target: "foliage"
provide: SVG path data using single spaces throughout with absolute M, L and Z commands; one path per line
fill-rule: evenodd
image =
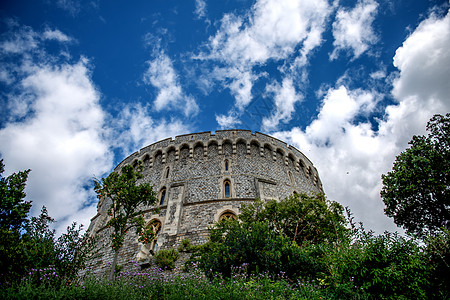
M 55 247 L 55 251 L 57 255 L 55 265 L 62 276 L 70 281 L 77 281 L 77 277 L 80 270 L 84 269 L 88 260 L 98 255 L 98 249 L 97 245 L 98 237 L 91 236 L 89 232 L 83 233 L 83 225 L 77 226 L 76 221 L 67 227 L 66 233 L 64 233 L 56 240 Z
M 50 224 L 54 222 L 54 219 L 49 216 L 45 205 L 41 210 L 41 214 L 37 217 L 32 217 L 31 220 L 26 227 L 26 231 L 22 237 L 21 244 L 25 252 L 26 260 L 29 264 L 29 268 L 41 269 L 48 266 L 55 264 L 58 255 L 55 246 L 55 231 L 50 229 Z
M 3 160 L 0 160 L 0 199 L 1 203 L 0 210 L 0 228 L 7 232 L 17 231 L 22 229 L 27 222 L 27 215 L 31 207 L 31 202 L 23 201 L 26 195 L 24 191 L 30 169 L 16 173 L 14 173 L 6 178 L 2 176 L 4 169 Z
M 28 221 L 27 216 L 31 207 L 31 202 L 23 201 L 26 195 L 24 191 L 28 175 L 31 170 L 22 171 L 11 175 L 7 177 L 3 177 L 4 167 L 3 160 L 0 160 L 0 282 L 10 281 L 22 275 L 24 271 L 21 267 L 21 262 L 24 258 L 24 254 L 20 245 L 21 233 Z
M 445 229 L 439 234 L 427 237 L 425 241 L 426 246 L 424 251 L 430 267 L 430 284 L 431 296 L 436 299 L 450 299 L 450 230 Z
M 153 205 L 157 202 L 155 193 L 149 183 L 138 183 L 138 180 L 143 178 L 142 171 L 143 168 L 141 162 L 135 168 L 129 165 L 122 168 L 121 173 L 113 172 L 107 177 L 100 180 L 95 180 L 95 191 L 99 199 L 103 201 L 110 201 L 111 204 L 107 214 L 112 217 L 108 221 L 107 226 L 112 228 L 111 241 L 112 248 L 115 253 L 114 260 L 111 267 L 110 279 L 112 279 L 117 261 L 118 253 L 124 242 L 125 236 L 130 229 L 135 228 L 140 241 L 147 243 L 154 239 L 155 235 L 150 226 L 146 228 L 142 212 L 139 207 Z
M 166 269 L 171 270 L 175 267 L 174 263 L 178 260 L 179 256 L 179 254 L 177 250 L 172 248 L 170 249 L 162 249 L 157 251 L 154 256 L 156 263 L 160 268 L 165 270 Z
M 43 270 L 53 269 L 52 273 L 59 274 L 58 280 L 69 282 L 76 281 L 78 271 L 85 267 L 85 263 L 88 257 L 93 254 L 92 250 L 95 240 L 87 235 L 81 233 L 82 226 L 76 227 L 76 222 L 67 228 L 67 232 L 56 239 L 54 230 L 50 230 L 50 224 L 55 221 L 48 215 L 47 209 L 43 207 L 39 216 L 28 219 L 27 215 L 31 207 L 31 202 L 24 201 L 25 194 L 24 190 L 29 170 L 9 176 L 5 178 L 1 177 L 0 182 L 1 197 L 0 216 L 0 283 L 12 284 L 21 279 L 25 274 L 38 276 L 42 275 Z M 3 161 L 0 161 L 0 176 L 4 169 Z
M 287 237 L 299 245 L 306 243 L 311 243 L 315 244 L 323 242 L 331 243 L 335 243 L 346 236 L 346 220 L 343 214 L 344 208 L 336 202 L 326 200 L 324 195 L 309 196 L 305 194 L 295 194 L 281 201 L 271 200 L 265 202 L 258 200 L 244 207 L 239 218 L 245 223 L 256 221 L 262 222 L 267 221 L 271 231 Z
M 408 239 L 397 234 L 387 232 L 381 235 L 375 235 L 371 232 L 366 232 L 362 226 L 358 227 L 354 224 L 350 212 L 348 216 L 349 228 L 336 235 L 328 235 L 328 238 L 300 239 L 300 244 L 294 241 L 292 232 L 283 228 L 291 228 L 297 223 L 287 221 L 279 222 L 283 218 L 269 218 L 280 214 L 278 205 L 274 203 L 258 203 L 245 209 L 241 222 L 233 221 L 220 222 L 211 229 L 210 241 L 202 246 L 200 250 L 194 254 L 188 264 L 197 261 L 210 279 L 220 276 L 232 279 L 237 270 L 246 277 L 258 274 L 266 274 L 272 278 L 285 279 L 289 282 L 313 283 L 323 290 L 322 294 L 328 299 L 345 299 L 370 297 L 376 299 L 448 299 L 448 285 L 450 241 L 448 231 L 427 240 L 425 245 L 412 237 Z M 260 221 L 261 216 L 268 216 L 268 221 Z M 291 211 L 293 220 L 297 219 L 298 215 Z M 270 224 L 274 220 L 278 222 L 277 227 Z M 328 224 L 334 227 L 333 223 Z
M 59 285 L 51 271 L 42 271 L 41 279 L 42 283 L 36 286 L 32 280 L 24 280 L 20 285 L 0 290 L 0 298 L 5 299 L 124 299 L 128 300 L 157 299 L 310 299 L 314 300 L 325 299 L 327 294 L 313 283 L 300 282 L 290 283 L 283 279 L 275 280 L 267 275 L 263 274 L 247 277 L 237 273 L 230 279 L 225 279 L 217 276 L 210 280 L 206 278 L 195 268 L 191 273 L 178 275 L 165 272 L 157 267 L 142 271 L 130 268 L 120 272 L 114 281 L 103 280 L 92 277 L 85 278 L 84 283 L 79 285 Z
M 450 112 L 445 117 L 441 115 L 436 115 L 427 123 L 428 136 L 413 136 L 408 149 L 396 157 L 392 171 L 382 176 L 383 185 L 381 196 L 386 206 L 385 212 L 389 217 L 393 217 L 396 224 L 406 229 L 408 233 L 414 234 L 420 237 L 424 237 L 428 234 L 440 232 L 442 228 L 450 229 Z
M 230 221 L 223 221 L 218 224 L 211 230 L 210 241 L 202 247 L 196 255 L 201 266 L 206 272 L 209 277 L 213 276 L 215 273 L 219 273 L 226 277 L 230 277 L 236 267 L 245 266 L 245 271 L 247 275 L 266 272 L 272 276 L 278 276 L 282 275 L 292 279 L 301 276 L 308 278 L 314 278 L 310 275 L 320 271 L 323 267 L 317 259 L 313 255 L 309 255 L 312 251 L 311 247 L 300 247 L 288 238 L 278 234 L 271 230 L 267 222 L 240 223 L 231 219 Z

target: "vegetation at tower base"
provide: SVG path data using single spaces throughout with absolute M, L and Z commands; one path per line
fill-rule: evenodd
M 141 242 L 148 243 L 152 241 L 155 235 L 150 226 L 145 228 L 145 222 L 140 207 L 145 206 L 154 205 L 157 200 L 155 193 L 149 183 L 137 183 L 139 179 L 143 179 L 142 170 L 142 164 L 140 163 L 134 167 L 129 165 L 122 168 L 121 173 L 113 172 L 107 177 L 100 180 L 95 180 L 95 191 L 98 195 L 99 200 L 100 198 L 111 200 L 111 204 L 107 213 L 111 217 L 106 226 L 112 228 L 111 239 L 111 246 L 115 253 L 110 272 L 109 279 L 113 278 L 120 249 L 123 245 L 125 236 L 130 229 L 135 228 Z
M 344 219 L 342 206 L 326 200 L 321 194 L 316 197 L 300 195 L 276 202 L 269 200 L 249 205 L 242 209 L 242 220 L 238 222 L 230 220 L 217 223 L 211 231 L 210 241 L 204 245 L 192 245 L 186 238 L 180 243 L 179 252 L 196 251 L 191 262 L 191 273 L 169 273 L 157 267 L 144 270 L 136 263 L 124 267 L 112 281 L 89 276 L 89 268 L 86 276 L 80 281 L 70 275 L 79 265 L 74 262 L 74 256 L 82 258 L 80 248 L 90 254 L 89 247 L 78 247 L 87 240 L 82 239 L 75 224 L 68 228 L 68 232 L 55 242 L 54 233 L 48 226 L 52 221 L 44 207 L 40 216 L 29 220 L 23 231 L 17 246 L 24 254 L 16 269 L 21 271 L 21 280 L 11 284 L 0 284 L 0 299 L 136 299 L 310 299 L 449 299 L 450 232 L 446 230 L 423 240 L 405 238 L 394 233 L 387 233 L 377 236 L 354 224 L 350 213 Z M 176 250 L 167 250 L 163 262 L 175 261 Z M 333 222 L 324 222 L 319 214 L 314 215 L 313 208 L 328 216 Z M 199 264 L 209 277 L 202 276 L 197 264 Z M 310 231 L 319 234 L 321 238 L 311 238 Z M 304 213 L 297 213 L 293 210 L 299 210 Z M 72 252 L 65 249 L 77 249 Z
M 450 296 L 448 283 L 450 239 L 448 232 L 440 236 L 438 240 L 429 240 L 426 246 L 420 244 L 419 240 L 406 238 L 394 233 L 387 233 L 377 236 L 354 223 L 350 213 L 345 219 L 342 214 L 342 209 L 330 202 L 326 202 L 323 196 L 312 197 L 302 195 L 277 202 L 259 203 L 245 207 L 239 221 L 229 220 L 220 222 L 211 229 L 210 241 L 202 246 L 187 265 L 197 262 L 211 279 L 221 276 L 232 279 L 238 274 L 247 278 L 263 273 L 276 280 L 280 278 L 289 282 L 313 282 L 323 290 L 323 294 L 332 299 L 368 298 L 379 299 L 446 299 Z M 289 213 L 293 207 L 302 207 L 302 202 L 322 202 L 322 213 L 335 215 L 335 221 L 327 223 L 315 222 L 311 219 L 310 229 L 325 237 L 311 239 L 297 238 L 294 242 L 295 233 L 287 228 L 297 227 L 299 216 L 306 216 L 311 205 L 306 203 L 302 214 Z M 308 231 L 299 234 L 309 235 Z
M 43 270 L 48 271 L 57 276 L 60 284 L 78 281 L 78 272 L 85 267 L 86 260 L 94 254 L 96 239 L 87 234 L 82 234 L 82 225 L 78 226 L 74 223 L 67 228 L 67 232 L 56 238 L 55 233 L 49 226 L 54 220 L 48 215 L 47 208 L 43 207 L 39 216 L 29 219 L 28 214 L 32 203 L 24 201 L 25 195 L 24 191 L 29 170 L 12 174 L 6 178 L 1 176 L 4 170 L 3 159 L 0 164 L 0 283 L 3 287 L 15 284 L 28 275 L 32 281 L 39 283 Z
M 309 196 L 305 194 L 295 194 L 281 201 L 270 200 L 265 202 L 258 200 L 244 207 L 239 217 L 244 223 L 249 223 L 253 221 L 263 222 L 268 221 L 269 229 L 273 232 L 287 237 L 299 245 L 306 243 L 310 243 L 317 244 L 322 242 L 335 243 L 344 237 L 347 231 L 346 226 L 346 220 L 343 214 L 344 208 L 337 202 L 326 200 L 324 194 L 319 194 L 315 196 Z
M 408 149 L 396 157 L 392 171 L 382 176 L 383 185 L 381 196 L 386 206 L 385 213 L 394 219 L 396 224 L 405 228 L 408 233 L 422 237 L 439 232 L 444 228 L 450 230 L 450 116 L 448 112 L 445 117 L 441 115 L 434 115 L 427 124 L 428 136 L 413 136 Z

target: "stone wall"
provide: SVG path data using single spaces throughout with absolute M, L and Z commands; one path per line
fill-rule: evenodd
M 146 262 L 151 258 L 151 250 L 177 247 L 184 238 L 188 238 L 193 244 L 200 244 L 207 241 L 209 227 L 219 220 L 223 212 L 238 215 L 242 204 L 260 198 L 264 200 L 271 199 L 283 199 L 294 193 L 318 193 L 323 192 L 321 183 L 317 171 L 309 159 L 295 148 L 273 137 L 258 132 L 252 133 L 246 130 L 223 130 L 223 131 L 195 133 L 162 140 L 146 147 L 124 159 L 114 170 L 118 172 L 127 164 L 135 165 L 140 160 L 144 165 L 144 181 L 149 182 L 160 197 L 164 190 L 165 202 L 157 206 L 160 213 L 156 213 L 155 207 L 144 207 L 146 222 L 158 221 L 161 225 L 156 244 L 144 245 L 138 242 L 137 236 L 131 233 L 127 236 L 119 257 L 119 264 L 125 264 L 130 261 Z M 103 246 L 100 257 L 91 261 L 91 265 L 101 273 L 112 260 L 113 253 L 109 244 L 109 231 L 105 227 L 108 217 L 106 212 L 110 203 L 103 199 L 98 203 L 98 214 L 91 219 L 90 230 L 100 237 L 99 245 Z

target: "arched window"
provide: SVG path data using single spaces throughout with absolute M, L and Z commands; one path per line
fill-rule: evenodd
M 219 218 L 219 222 L 223 220 L 237 220 L 237 216 L 233 212 L 227 211 L 223 213 Z
M 225 163 L 225 171 L 229 171 L 229 162 L 226 158 Z
M 155 233 L 155 237 L 153 241 L 148 244 L 147 243 L 147 248 L 154 253 L 155 252 L 157 251 L 159 247 L 158 242 L 158 238 L 161 232 L 162 226 L 161 222 L 160 222 L 156 220 L 152 220 L 149 225 L 152 229 L 153 233 Z
M 160 193 L 159 202 L 160 205 L 164 205 L 166 194 L 166 188 L 163 188 Z
M 226 198 L 230 198 L 231 196 L 231 184 L 229 180 L 225 180 L 224 183 L 224 197 Z

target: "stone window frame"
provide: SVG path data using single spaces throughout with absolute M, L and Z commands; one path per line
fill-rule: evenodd
M 158 238 L 162 232 L 162 222 L 158 218 L 154 218 L 148 222 L 146 226 L 147 228 L 151 226 L 153 231 L 155 234 L 155 238 L 150 243 L 145 245 L 149 251 L 152 255 L 158 250 L 159 246 L 158 242 Z
M 229 176 L 223 176 L 218 179 L 218 184 L 220 188 L 220 190 L 217 196 L 217 199 L 230 199 L 234 198 L 236 194 L 235 191 L 235 183 L 233 178 Z M 230 184 L 230 197 L 226 198 L 225 197 L 225 183 L 227 180 Z
M 159 206 L 163 206 L 167 204 L 167 189 L 165 186 L 161 188 L 158 196 Z
M 225 179 L 223 183 L 223 198 L 232 198 L 231 195 L 232 195 L 231 190 L 231 181 L 229 179 Z M 228 192 L 227 189 L 227 185 L 228 187 Z
M 235 207 L 232 205 L 226 205 L 216 210 L 216 212 L 214 215 L 214 223 L 216 223 L 220 221 L 220 217 L 225 214 L 227 213 L 231 213 L 235 215 L 236 217 L 239 216 L 240 212 L 239 207 Z
M 295 184 L 295 180 L 291 171 L 288 171 L 288 175 L 290 182 L 290 183 L 293 187 Z
M 164 173 L 164 179 L 168 179 L 170 174 L 170 168 L 171 167 L 167 166 Z
M 220 215 L 218 219 L 219 222 L 225 220 L 231 220 L 229 219 L 237 220 L 237 216 L 236 213 L 230 210 L 227 210 L 221 214 Z
M 231 164 L 230 159 L 226 158 L 225 160 L 224 158 L 223 165 L 223 171 L 228 173 L 231 172 Z

